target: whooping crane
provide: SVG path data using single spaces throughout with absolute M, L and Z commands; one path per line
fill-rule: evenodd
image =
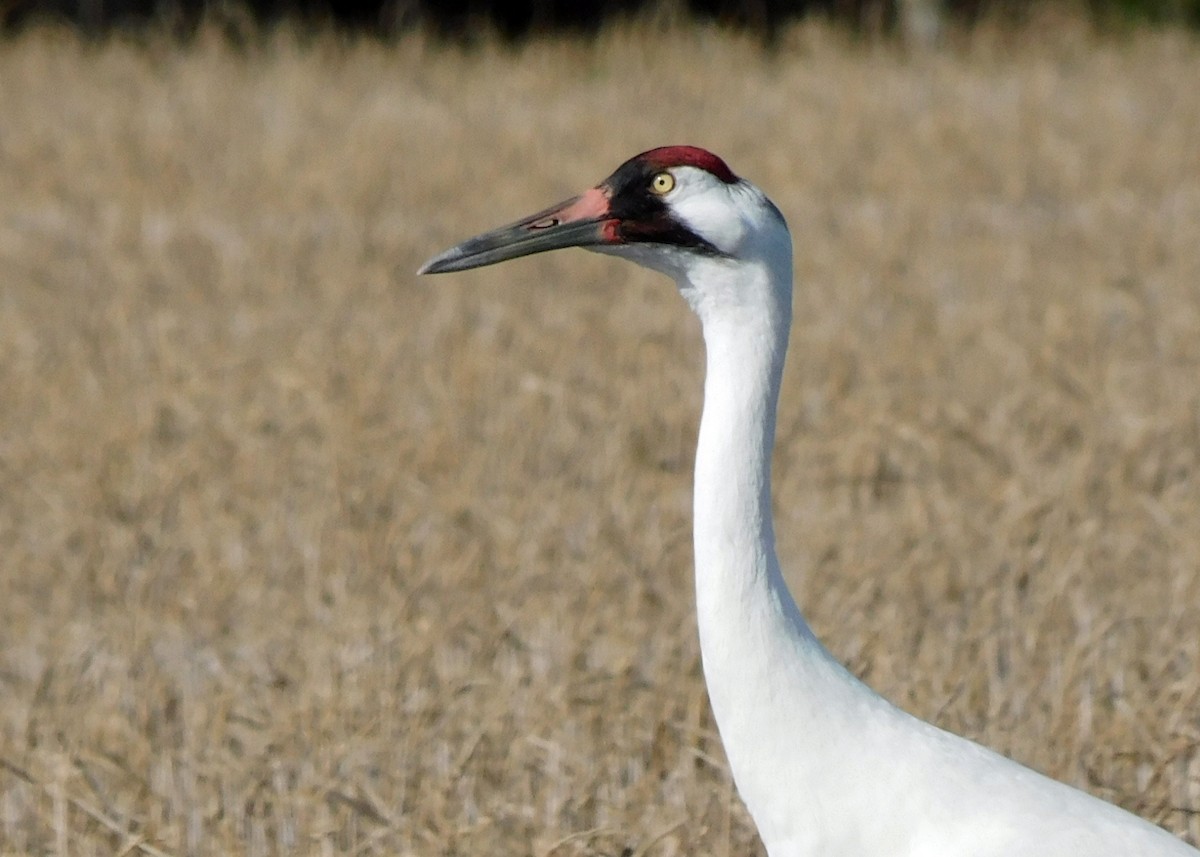
M 772 857 L 1128 857 L 1199 856 L 1200 852 L 1146 820 L 901 711 L 866 686 L 829 654 L 809 628 L 784 582 L 776 555 L 771 505 L 770 466 L 778 395 L 791 323 L 792 248 L 789 230 L 779 210 L 757 187 L 735 176 L 721 159 L 702 149 L 674 145 L 632 157 L 596 188 L 510 225 L 477 236 L 429 260 L 419 273 L 459 271 L 572 245 L 620 256 L 672 277 L 702 323 L 707 359 L 703 409 L 695 463 L 694 522 L 696 598 L 703 667 L 711 703 L 736 784 Z

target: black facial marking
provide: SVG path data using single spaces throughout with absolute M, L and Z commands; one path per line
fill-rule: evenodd
M 617 233 L 625 243 L 651 243 L 683 247 L 705 255 L 722 257 L 727 255 L 672 216 L 671 210 L 662 197 L 650 190 L 653 177 L 664 171 L 663 167 L 635 158 L 625 163 L 602 184 L 610 191 L 611 214 L 618 224 Z

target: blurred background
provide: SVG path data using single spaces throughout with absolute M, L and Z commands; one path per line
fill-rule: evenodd
M 326 25 L 360 33 L 386 36 L 425 28 L 454 39 L 469 40 L 486 33 L 513 39 L 553 33 L 595 34 L 604 25 L 641 15 L 745 27 L 772 41 L 787 24 L 819 17 L 859 32 L 924 34 L 947 25 L 968 27 L 982 21 L 1019 23 L 1046 9 L 1068 10 L 1107 27 L 1152 24 L 1200 27 L 1200 0 L 927 0 L 606 0 L 590 3 L 557 0 L 263 0 L 5 0 L 0 6 L 0 24 L 9 29 L 32 21 L 63 20 L 92 35 L 115 27 L 160 27 L 182 35 L 193 33 L 203 21 L 222 20 L 244 27 L 291 21 L 307 26 Z
M 433 252 L 594 185 L 634 153 L 662 144 L 704 145 L 766 191 L 789 219 L 795 243 L 795 316 L 774 467 L 780 555 L 790 583 L 818 635 L 847 667 L 904 708 L 1200 841 L 1200 8 L 1193 0 L 618 3 L 228 3 L 2 0 L 0 46 L 0 855 L 739 855 L 763 853 L 731 783 L 701 678 L 692 596 L 690 474 L 704 378 L 699 327 L 670 282 L 619 261 L 574 250 L 435 279 L 413 273 Z

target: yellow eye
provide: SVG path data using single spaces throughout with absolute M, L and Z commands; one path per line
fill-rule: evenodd
M 657 195 L 664 195 L 673 190 L 676 184 L 675 180 L 672 174 L 664 171 L 657 174 L 652 178 L 650 185 L 650 190 Z

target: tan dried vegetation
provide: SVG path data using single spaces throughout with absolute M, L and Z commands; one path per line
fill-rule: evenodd
M 1200 835 L 1200 81 L 1200 47 L 1170 32 L 1102 42 L 1073 27 L 1048 35 L 986 36 L 922 56 L 850 43 L 820 28 L 788 32 L 775 56 L 719 30 L 614 30 L 597 40 L 457 51 L 415 37 L 391 46 L 284 37 L 242 54 L 206 38 L 192 46 L 88 44 L 45 30 L 0 45 L 0 849 L 5 854 L 755 854 L 760 847 L 731 787 L 700 677 L 690 581 L 689 478 L 703 371 L 698 328 L 669 282 L 612 260 L 572 251 L 433 280 L 412 273 L 432 251 L 579 190 L 643 147 L 683 141 L 712 147 L 771 194 L 790 220 L 797 244 L 796 324 L 782 405 L 775 488 L 782 556 L 801 604 L 834 654 L 907 709 L 1198 839 Z

